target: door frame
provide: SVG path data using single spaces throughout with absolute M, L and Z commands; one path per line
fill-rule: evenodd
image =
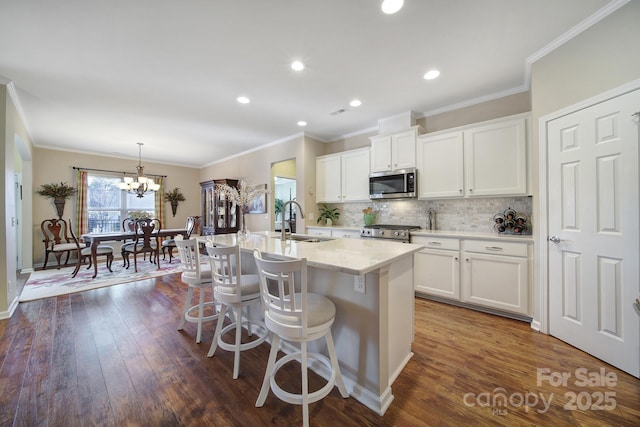
M 537 236 L 537 243 L 538 267 L 536 271 L 537 277 L 535 281 L 538 286 L 537 296 L 540 316 L 532 321 L 532 328 L 544 333 L 549 334 L 549 313 L 548 246 L 548 193 L 547 188 L 548 182 L 547 178 L 548 170 L 548 148 L 547 123 L 564 116 L 636 90 L 640 89 L 640 79 L 637 79 L 579 102 L 566 107 L 544 116 L 539 119 L 539 148 L 538 152 L 539 166 L 538 170 L 539 176 L 539 201 L 537 213 L 539 220 Z

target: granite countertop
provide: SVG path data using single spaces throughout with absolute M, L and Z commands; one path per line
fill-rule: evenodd
M 285 259 L 298 258 L 307 258 L 308 266 L 324 269 L 344 272 L 349 274 L 360 275 L 376 270 L 401 258 L 412 254 L 422 249 L 422 245 L 394 242 L 372 239 L 357 239 L 339 238 L 310 242 L 288 240 L 284 243 L 280 239 L 280 233 L 272 232 L 252 232 L 247 238 L 240 238 L 235 234 L 226 234 L 197 237 L 200 242 L 212 241 L 222 245 L 239 245 L 242 251 L 251 252 L 256 249 L 275 258 Z M 306 236 L 310 239 L 317 238 L 314 236 Z
M 410 236 L 419 236 L 446 237 L 464 239 L 486 239 L 491 240 L 512 241 L 526 243 L 534 243 L 533 235 L 502 234 L 495 232 L 480 232 L 466 231 L 444 230 L 433 230 L 419 229 L 421 230 L 412 231 Z

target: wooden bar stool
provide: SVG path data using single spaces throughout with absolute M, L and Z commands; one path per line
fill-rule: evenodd
M 184 240 L 179 234 L 175 240 L 182 266 L 182 271 L 181 280 L 189 286 L 182 317 L 178 326 L 178 330 L 182 330 L 186 321 L 197 323 L 197 327 L 196 344 L 201 342 L 202 323 L 217 319 L 219 315 L 218 304 L 212 296 L 212 301 L 205 301 L 205 289 L 210 286 L 213 287 L 210 269 L 201 269 L 199 246 L 196 239 L 190 239 Z M 199 289 L 199 297 L 198 304 L 192 305 L 193 294 L 195 289 Z M 213 310 L 213 314 L 205 315 L 204 311 L 209 307 Z
M 242 274 L 241 267 L 239 246 L 213 246 L 212 242 L 206 242 L 206 249 L 209 256 L 214 287 L 215 300 L 221 304 L 220 314 L 215 331 L 213 341 L 207 356 L 212 358 L 218 346 L 225 350 L 235 352 L 234 361 L 233 378 L 238 379 L 240 360 L 240 352 L 254 348 L 264 342 L 268 334 L 264 324 L 260 320 L 251 319 L 250 306 L 260 304 L 259 276 L 252 274 Z M 257 334 L 255 339 L 244 343 L 241 342 L 241 333 L 243 325 L 246 325 L 249 336 L 253 336 L 254 329 Z M 233 343 L 224 342 L 223 337 L 231 330 L 235 330 L 235 339 Z M 226 314 L 228 309 L 232 311 L 233 319 L 232 323 L 222 328 Z M 246 316 L 243 321 L 243 313 L 246 309 Z
M 264 311 L 265 323 L 268 330 L 272 332 L 271 348 L 263 383 L 255 407 L 263 406 L 270 388 L 280 400 L 293 404 L 302 405 L 303 411 L 303 426 L 309 426 L 309 404 L 320 400 L 330 393 L 335 384 L 344 399 L 349 396 L 343 382 L 331 333 L 331 327 L 335 319 L 336 309 L 332 301 L 323 296 L 307 292 L 307 268 L 306 259 L 286 261 L 277 261 L 265 260 L 259 250 L 255 250 L 254 255 L 260 278 L 260 289 Z M 292 360 L 299 360 L 301 364 L 302 391 L 299 395 L 285 391 L 276 382 L 276 374 L 281 367 Z M 324 387 L 309 394 L 307 367 L 310 360 L 324 364 L 331 375 Z M 300 351 L 286 355 L 276 362 L 281 340 L 300 343 Z M 326 341 L 329 358 L 322 354 L 307 351 L 307 343 L 323 337 Z M 299 291 L 296 291 L 296 276 L 300 278 Z

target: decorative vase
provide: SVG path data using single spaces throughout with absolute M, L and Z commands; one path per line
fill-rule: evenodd
M 375 219 L 375 215 L 372 213 L 370 214 L 364 214 L 364 222 L 366 226 L 370 226 L 374 224 Z
M 331 218 L 326 218 L 325 222 L 327 226 L 332 226 L 333 223 Z
M 58 198 L 53 200 L 56 208 L 59 219 L 62 219 L 63 215 L 64 215 L 65 199 L 62 199 Z
M 174 218 L 177 212 L 178 202 L 176 201 L 171 201 L 171 207 L 173 216 Z
M 240 217 L 240 225 L 238 231 L 238 236 L 242 238 L 245 238 L 249 236 L 250 232 L 246 226 L 246 222 L 245 213 L 242 213 Z

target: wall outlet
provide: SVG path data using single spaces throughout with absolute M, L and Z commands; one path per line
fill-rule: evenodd
M 308 214 L 309 220 L 314 220 L 314 216 L 315 216 L 313 212 L 311 212 Z
M 358 276 L 354 276 L 354 291 L 360 293 L 364 294 L 365 292 L 365 276 L 363 275 L 356 275 Z

